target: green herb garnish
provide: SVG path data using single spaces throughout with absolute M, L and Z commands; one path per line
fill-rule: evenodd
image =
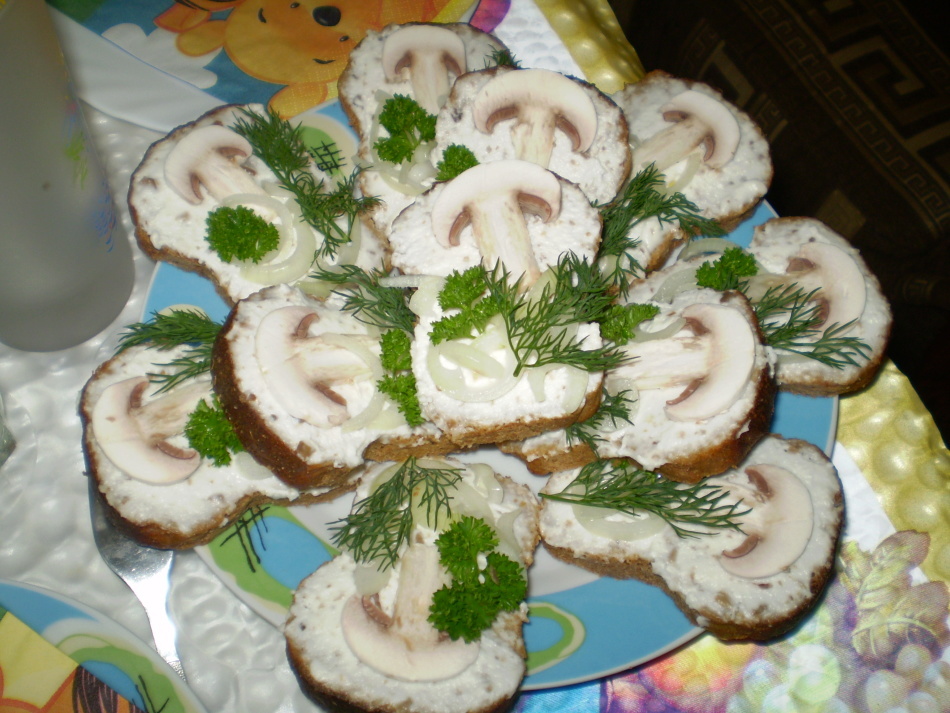
M 203 457 L 209 459 L 218 467 L 229 465 L 232 460 L 232 454 L 241 452 L 245 449 L 237 436 L 216 395 L 212 395 L 211 405 L 204 399 L 200 400 L 195 409 L 189 416 L 185 426 L 184 433 L 191 447 Z
M 742 278 L 750 277 L 757 274 L 758 268 L 754 256 L 738 247 L 728 248 L 713 262 L 704 262 L 696 271 L 696 282 L 701 287 L 706 287 L 720 291 L 742 289 L 746 283 Z
M 280 238 L 277 228 L 250 208 L 240 205 L 234 207 L 222 206 L 209 213 L 206 222 L 207 228 L 206 239 L 210 247 L 226 262 L 234 260 L 259 262 L 265 255 L 278 247 Z
M 843 368 L 849 365 L 858 366 L 860 360 L 867 360 L 870 349 L 869 345 L 857 337 L 841 336 L 852 326 L 853 321 L 842 325 L 835 323 L 820 331 L 818 327 L 824 320 L 820 306 L 813 301 L 819 289 L 805 292 L 797 283 L 785 286 L 769 288 L 763 296 L 753 304 L 754 309 L 766 342 L 774 348 L 791 352 L 813 359 L 833 368 Z
M 388 569 L 398 561 L 402 549 L 408 542 L 413 526 L 413 506 L 426 513 L 427 526 L 437 529 L 440 522 L 446 522 L 451 515 L 450 502 L 452 489 L 461 479 L 463 470 L 456 468 L 430 468 L 420 466 L 415 458 L 408 458 L 391 477 L 381 484 L 367 497 L 357 502 L 347 518 L 331 523 L 332 539 L 338 547 L 349 552 L 358 563 L 375 562 L 382 569 Z
M 387 372 L 377 383 L 377 389 L 391 398 L 410 426 L 415 427 L 425 422 L 418 399 L 416 379 L 411 370 L 411 342 L 408 332 L 398 329 L 391 329 L 383 334 L 381 340 L 381 364 Z
M 403 288 L 382 286 L 379 281 L 387 276 L 380 269 L 368 272 L 354 265 L 342 265 L 329 268 L 316 267 L 309 275 L 315 279 L 322 280 L 342 287 L 335 293 L 343 298 L 343 310 L 352 312 L 357 320 L 385 329 L 399 329 L 411 333 L 416 319 L 407 302 L 407 290 Z
M 527 595 L 527 585 L 522 566 L 497 550 L 498 539 L 493 529 L 482 520 L 465 515 L 440 534 L 436 542 L 442 564 L 452 577 L 452 583 L 435 591 L 428 619 L 437 629 L 446 633 L 454 640 L 461 638 L 468 642 L 478 641 L 484 630 L 490 627 L 500 612 L 516 610 Z M 484 568 L 479 561 L 479 555 L 484 555 Z
M 146 344 L 157 349 L 166 351 L 184 345 L 188 345 L 186 353 L 170 362 L 155 364 L 161 367 L 171 367 L 172 373 L 152 373 L 148 375 L 152 383 L 162 383 L 159 392 L 167 391 L 183 381 L 210 372 L 211 354 L 213 343 L 222 326 L 200 311 L 184 309 L 173 309 L 166 313 L 154 313 L 150 320 L 129 325 L 120 337 L 118 352 L 137 345 Z
M 621 422 L 631 423 L 630 416 L 630 410 L 631 400 L 628 391 L 622 391 L 615 394 L 609 394 L 605 390 L 598 408 L 593 415 L 583 421 L 573 423 L 565 428 L 565 436 L 569 446 L 579 443 L 585 445 L 596 455 L 599 445 L 604 440 L 600 434 L 607 428 L 617 429 Z
M 598 321 L 606 315 L 612 301 L 603 276 L 597 267 L 567 252 L 552 269 L 552 278 L 545 283 L 537 295 L 528 295 L 521 290 L 520 281 L 510 282 L 508 273 L 500 266 L 489 272 L 482 265 L 470 268 L 453 282 L 447 281 L 440 298 L 440 305 L 462 305 L 458 314 L 448 316 L 434 323 L 429 337 L 432 342 L 468 337 L 483 329 L 493 316 L 500 315 L 505 324 L 506 334 L 516 361 L 514 375 L 518 376 L 525 368 L 556 364 L 568 365 L 588 371 L 603 371 L 620 364 L 625 359 L 621 351 L 612 346 L 587 349 L 564 329 L 571 325 Z M 484 295 L 474 302 L 464 303 L 484 280 Z
M 486 69 L 498 66 L 510 67 L 516 69 L 521 67 L 520 63 L 515 57 L 513 53 L 508 48 L 495 47 L 485 59 L 484 69 Z
M 397 164 L 407 161 L 411 161 L 417 148 L 426 142 L 435 140 L 435 132 L 436 116 L 428 113 L 413 99 L 404 95 L 396 94 L 385 102 L 379 114 L 378 120 L 381 126 L 389 133 L 388 137 L 378 139 L 373 147 L 381 160 Z
M 726 233 L 716 221 L 702 217 L 696 205 L 679 192 L 667 193 L 658 190 L 666 185 L 664 177 L 652 164 L 639 172 L 627 183 L 619 196 L 599 209 L 604 223 L 599 259 L 612 258 L 613 266 L 609 274 L 610 284 L 623 290 L 632 278 L 643 275 L 643 268 L 633 256 L 639 241 L 630 237 L 630 233 L 637 224 L 650 218 L 656 218 L 662 223 L 676 223 L 689 235 L 721 236 Z
M 820 289 L 806 291 L 795 281 L 768 287 L 762 296 L 750 299 L 766 343 L 773 348 L 788 351 L 813 359 L 833 368 L 843 368 L 849 365 L 858 365 L 861 359 L 867 360 L 870 347 L 858 337 L 842 336 L 854 323 L 830 325 L 822 330 L 818 329 L 824 320 L 821 307 L 814 301 Z M 726 249 L 714 262 L 704 262 L 696 271 L 697 285 L 722 291 L 735 289 L 749 296 L 749 278 L 756 277 L 758 270 L 754 256 L 738 247 Z
M 479 163 L 473 152 L 465 146 L 456 144 L 452 144 L 445 149 L 442 159 L 437 163 L 436 168 L 438 172 L 436 176 L 436 181 L 446 181 L 451 180 L 470 168 L 475 167 Z
M 247 109 L 242 109 L 243 116 L 236 121 L 233 129 L 250 142 L 256 155 L 271 169 L 277 178 L 279 185 L 292 193 L 306 222 L 325 237 L 317 252 L 318 257 L 329 258 L 335 255 L 340 246 L 348 243 L 357 215 L 379 204 L 379 199 L 374 197 L 357 197 L 355 191 L 359 169 L 355 169 L 349 177 L 329 190 L 325 189 L 324 181 L 317 180 L 310 169 L 311 159 L 299 125 L 293 125 L 272 112 L 262 115 Z
M 729 493 L 722 488 L 704 483 L 685 485 L 665 478 L 655 473 L 637 468 L 628 462 L 620 460 L 598 460 L 583 467 L 575 479 L 559 494 L 541 493 L 542 497 L 553 500 L 614 510 L 635 516 L 641 511 L 647 511 L 664 519 L 679 537 L 694 537 L 707 534 L 703 529 L 690 529 L 696 526 L 704 528 L 741 530 L 737 519 L 749 511 L 738 509 L 741 501 L 726 505 L 723 501 Z
M 654 318 L 659 313 L 659 308 L 655 305 L 634 303 L 623 305 L 615 304 L 608 309 L 606 314 L 600 321 L 602 337 L 619 345 L 626 344 L 634 335 L 639 324 Z

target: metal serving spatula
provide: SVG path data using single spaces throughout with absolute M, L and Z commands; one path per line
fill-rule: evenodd
M 170 588 L 170 575 L 174 554 L 172 550 L 161 550 L 140 545 L 116 529 L 106 516 L 95 483 L 90 479 L 89 488 L 91 517 L 95 541 L 102 557 L 111 569 L 130 587 L 144 607 L 150 624 L 157 651 L 183 680 L 187 680 L 176 647 L 176 626 L 168 613 L 168 599 Z

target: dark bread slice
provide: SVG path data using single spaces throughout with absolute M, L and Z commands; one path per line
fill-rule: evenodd
M 317 315 L 309 329 L 310 336 L 326 331 L 378 340 L 363 324 L 331 302 L 319 302 L 288 285 L 267 288 L 239 302 L 231 312 L 215 342 L 212 355 L 212 372 L 216 392 L 240 440 L 251 454 L 284 481 L 296 487 L 335 487 L 348 481 L 351 472 L 363 463 L 366 449 L 380 439 L 380 444 L 370 449 L 370 456 L 380 458 L 386 455 L 429 455 L 456 449 L 435 429 L 428 424 L 411 430 L 400 418 L 389 426 L 346 430 L 345 423 L 331 426 L 313 424 L 288 412 L 287 405 L 270 389 L 255 351 L 258 330 L 263 322 L 281 309 L 298 309 Z M 342 393 L 351 417 L 365 407 L 375 391 L 375 382 L 367 379 L 368 388 L 351 385 L 348 392 Z M 278 350 L 279 344 L 267 343 L 263 348 Z M 378 342 L 374 348 L 378 359 Z
M 770 436 L 762 440 L 739 467 L 706 482 L 710 485 L 729 483 L 746 485 L 745 468 L 763 463 L 776 464 L 794 473 L 810 494 L 813 524 L 805 550 L 793 563 L 768 576 L 747 579 L 724 571 L 717 561 L 743 541 L 744 534 L 727 531 L 691 539 L 678 538 L 668 526 L 657 533 L 636 541 L 611 540 L 588 532 L 572 513 L 570 504 L 543 499 L 541 526 L 543 546 L 556 558 L 604 576 L 622 579 L 633 578 L 663 589 L 692 622 L 724 640 L 768 640 L 791 630 L 815 605 L 833 570 L 836 547 L 843 523 L 843 496 L 835 468 L 821 451 L 807 442 Z M 542 492 L 559 493 L 574 478 L 574 472 L 554 474 Z
M 259 466 L 245 453 L 233 455 L 230 465 L 216 466 L 208 459 L 202 459 L 196 470 L 185 480 L 166 484 L 146 482 L 130 475 L 110 459 L 108 446 L 101 443 L 96 430 L 94 416 L 97 404 L 110 387 L 152 373 L 168 373 L 168 362 L 184 353 L 183 349 L 161 351 L 141 346 L 129 348 L 99 366 L 85 386 L 80 401 L 79 412 L 83 430 L 83 449 L 88 477 L 93 479 L 108 517 L 118 529 L 141 544 L 162 549 L 186 549 L 208 543 L 250 509 L 270 504 L 284 505 L 313 503 L 333 499 L 355 487 L 358 479 L 343 480 L 334 486 L 302 490 L 290 487 Z M 179 434 L 169 434 L 169 442 L 175 447 L 187 447 Z M 143 403 L 148 403 L 158 396 L 146 390 L 142 395 Z M 211 393 L 210 384 L 206 392 L 209 400 Z
M 702 82 L 678 78 L 661 70 L 652 70 L 636 83 L 628 85 L 611 96 L 625 113 L 634 150 L 633 160 L 636 164 L 636 146 L 672 125 L 663 118 L 661 107 L 681 92 L 694 90 L 715 98 L 723 104 L 735 118 L 739 127 L 739 144 L 734 159 L 717 169 L 702 163 L 688 182 L 677 182 L 681 170 L 678 164 L 664 172 L 673 188 L 695 204 L 702 216 L 718 221 L 728 233 L 751 215 L 768 190 L 774 173 L 767 139 L 748 114 L 724 99 L 718 90 Z M 672 252 L 690 238 L 675 222 L 660 223 L 655 218 L 638 223 L 631 236 L 641 241 L 634 254 L 647 273 L 663 265 Z M 632 173 L 642 170 L 641 166 L 633 165 Z
M 344 605 L 357 594 L 353 577 L 356 565 L 351 556 L 345 553 L 324 564 L 297 588 L 285 630 L 288 658 L 304 692 L 320 705 L 335 711 L 397 711 L 401 713 L 436 713 L 505 711 L 514 704 L 524 674 L 526 653 L 522 630 L 527 611 L 503 612 L 481 637 L 478 656 L 468 667 L 446 679 L 431 681 L 409 681 L 384 674 L 354 654 L 342 633 L 341 622 Z M 531 564 L 539 535 L 537 524 L 539 504 L 528 488 L 502 476 L 496 476 L 504 491 L 504 498 L 495 510 L 496 516 L 517 511 L 514 533 L 525 565 Z M 357 501 L 368 492 L 373 480 L 366 478 L 357 493 Z M 388 588 L 379 594 L 379 602 L 392 600 Z M 395 583 L 401 567 L 400 562 L 389 582 Z

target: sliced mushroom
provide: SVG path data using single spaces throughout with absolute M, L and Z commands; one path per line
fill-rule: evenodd
M 497 75 L 480 89 L 473 102 L 473 117 L 476 129 L 484 133 L 492 133 L 498 123 L 510 119 L 515 119 L 511 131 L 517 158 L 549 167 L 555 138 L 555 130 L 559 129 L 571 139 L 573 150 L 579 152 L 588 151 L 597 133 L 598 117 L 592 100 L 582 84 L 562 74 L 542 69 L 508 71 Z
M 252 154 L 253 149 L 245 138 L 228 128 L 217 123 L 193 129 L 184 134 L 171 150 L 165 160 L 164 169 L 165 178 L 174 191 L 191 204 L 200 204 L 203 199 L 202 188 L 219 202 L 229 196 L 237 194 L 264 194 L 263 190 L 242 166 L 242 162 Z
M 748 383 L 755 364 L 757 339 L 754 327 L 741 311 L 727 305 L 698 303 L 684 307 L 681 314 L 685 322 L 684 327 L 668 337 L 629 343 L 624 350 L 634 360 L 616 369 L 616 377 L 631 380 L 639 390 L 683 386 L 684 390 L 678 397 L 667 402 L 666 415 L 675 421 L 702 421 L 725 411 L 737 401 Z
M 525 213 L 537 215 L 545 222 L 555 219 L 560 214 L 561 186 L 556 175 L 536 164 L 518 160 L 507 160 L 476 165 L 446 184 L 434 204 L 432 214 L 432 224 L 435 237 L 439 244 L 448 248 L 459 244 L 459 232 L 470 223 L 484 265 L 491 270 L 499 260 L 514 278 L 524 274 L 522 286 L 529 287 L 539 278 L 540 270 L 532 249 Z
M 684 390 L 679 397 L 668 402 L 665 412 L 670 419 L 681 421 L 698 421 L 710 418 L 726 410 L 736 402 L 748 383 L 755 363 L 757 339 L 753 326 L 742 312 L 726 305 L 698 303 L 686 306 L 681 313 L 686 322 L 686 327 L 670 337 L 628 344 L 624 351 L 635 360 L 615 370 L 618 377 L 631 379 L 639 390 L 684 386 Z
M 263 377 L 272 395 L 290 415 L 320 428 L 330 428 L 344 423 L 350 416 L 347 401 L 335 388 L 342 383 L 349 383 L 370 373 L 370 368 L 362 358 L 352 350 L 331 342 L 328 335 L 310 336 L 309 325 L 317 319 L 317 313 L 307 306 L 288 306 L 270 312 L 261 321 L 256 333 L 255 353 Z
M 751 487 L 744 489 L 751 497 L 744 497 L 742 505 L 752 509 L 752 514 L 745 517 L 741 525 L 747 537 L 735 548 L 723 551 L 719 563 L 727 572 L 743 578 L 758 579 L 778 574 L 793 564 L 804 552 L 811 537 L 813 526 L 813 504 L 807 487 L 793 472 L 773 464 L 757 464 L 744 468 Z
M 91 419 L 93 436 L 107 457 L 115 466 L 135 479 L 156 484 L 169 484 L 187 479 L 200 465 L 201 457 L 195 450 L 175 446 L 168 440 L 173 436 L 182 433 L 188 417 L 196 407 L 199 401 L 210 394 L 210 383 L 205 380 L 177 388 L 168 394 L 143 403 L 143 395 L 149 384 L 148 377 L 142 376 L 123 380 L 105 388 L 94 406 Z
M 740 135 L 739 125 L 734 115 L 724 103 L 709 95 L 695 90 L 688 90 L 674 97 L 660 109 L 664 119 L 673 123 L 635 148 L 633 158 L 636 171 L 652 163 L 661 172 L 685 158 L 700 146 L 704 147 L 702 161 L 711 168 L 721 168 L 733 158 L 738 147 Z
M 436 114 L 447 97 L 450 86 L 450 72 L 458 76 L 466 71 L 465 45 L 459 35 L 446 28 L 435 25 L 420 24 L 404 26 L 389 35 L 384 42 L 382 53 L 382 64 L 386 79 L 391 82 L 399 81 L 407 72 L 412 84 L 414 99 L 429 113 Z
M 779 289 L 796 284 L 806 292 L 818 291 L 814 299 L 819 303 L 822 320 L 817 326 L 843 325 L 860 319 L 865 307 L 867 296 L 865 277 L 857 263 L 847 251 L 828 243 L 812 241 L 803 244 L 794 257 L 790 259 L 786 274 L 779 275 L 764 273 L 749 279 L 748 295 L 754 302 L 762 298 L 768 289 Z
M 397 590 L 391 616 L 382 612 L 374 598 L 354 595 L 344 605 L 341 621 L 343 635 L 350 649 L 364 663 L 387 676 L 408 681 L 440 681 L 457 675 L 474 663 L 481 647 L 478 642 L 468 643 L 460 639 L 453 641 L 433 627 L 428 618 L 434 592 L 446 583 L 435 545 L 412 543 L 402 557 Z

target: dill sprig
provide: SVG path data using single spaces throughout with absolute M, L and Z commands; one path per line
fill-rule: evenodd
M 162 384 L 159 392 L 167 391 L 184 381 L 201 375 L 210 371 L 211 354 L 213 343 L 222 326 L 200 311 L 186 309 L 173 309 L 165 313 L 155 312 L 150 320 L 127 326 L 119 339 L 118 353 L 133 346 L 146 345 L 162 351 L 167 351 L 183 345 L 189 345 L 185 353 L 169 362 L 156 363 L 156 366 L 172 369 L 170 373 L 148 373 L 149 379 L 154 383 Z
M 689 235 L 723 236 L 725 232 L 717 222 L 700 215 L 698 207 L 680 192 L 668 193 L 659 190 L 666 185 L 664 177 L 652 164 L 636 174 L 625 186 L 620 195 L 611 202 L 599 208 L 604 223 L 599 258 L 611 257 L 617 259 L 610 274 L 611 284 L 623 290 L 631 279 L 643 275 L 643 268 L 636 259 L 633 252 L 640 242 L 629 236 L 633 228 L 642 221 L 655 217 L 662 223 L 677 223 L 681 229 Z
M 766 292 L 753 306 L 767 344 L 774 348 L 792 352 L 818 361 L 828 366 L 840 369 L 849 365 L 858 366 L 860 360 L 867 360 L 870 349 L 869 345 L 856 336 L 842 336 L 854 323 L 850 322 L 843 325 L 835 323 L 820 331 L 818 327 L 822 322 L 821 307 L 813 300 L 820 289 L 807 292 L 796 283 L 784 286 L 770 287 Z
M 303 139 L 301 125 L 293 125 L 270 110 L 265 116 L 242 107 L 243 118 L 238 118 L 233 129 L 250 142 L 255 152 L 274 173 L 281 186 L 292 193 L 301 210 L 304 220 L 325 238 L 317 252 L 317 257 L 326 259 L 334 256 L 340 247 L 348 242 L 358 215 L 378 204 L 379 199 L 374 197 L 357 197 L 355 189 L 360 169 L 354 169 L 349 176 L 329 190 L 325 190 L 325 181 L 317 180 L 310 169 L 310 154 Z
M 378 486 L 370 495 L 354 504 L 353 510 L 348 517 L 330 524 L 334 544 L 350 553 L 358 563 L 376 562 L 383 570 L 392 567 L 399 558 L 403 547 L 408 543 L 413 526 L 413 511 L 425 512 L 428 526 L 435 528 L 451 516 L 450 502 L 452 489 L 461 480 L 463 470 L 456 468 L 434 468 L 421 466 L 415 458 L 408 458 L 390 478 Z
M 489 290 L 501 304 L 510 302 L 515 308 L 500 312 L 505 322 L 508 339 L 516 360 L 515 376 L 519 375 L 524 368 L 555 364 L 568 365 L 590 372 L 603 371 L 618 366 L 625 358 L 622 350 L 613 345 L 592 349 L 584 349 L 583 340 L 578 341 L 564 328 L 571 325 L 599 321 L 610 309 L 613 299 L 609 293 L 607 280 L 598 267 L 568 252 L 553 269 L 553 280 L 545 283 L 537 297 L 521 294 L 518 283 L 510 284 L 506 271 L 497 269 L 489 275 Z
M 510 67 L 518 70 L 521 66 L 520 62 L 508 48 L 493 47 L 489 55 L 486 56 L 484 66 L 485 70 L 497 66 L 501 66 Z
M 412 332 L 416 317 L 408 307 L 405 288 L 380 286 L 380 280 L 387 275 L 378 269 L 368 272 L 354 265 L 343 265 L 330 268 L 317 267 L 311 272 L 310 277 L 338 285 L 342 288 L 334 292 L 344 299 L 343 310 L 352 312 L 355 318 L 363 322 L 385 329 L 400 329 L 407 332 Z
M 645 510 L 664 519 L 679 537 L 695 537 L 708 534 L 703 528 L 741 530 L 737 520 L 749 510 L 739 510 L 740 501 L 729 504 L 723 502 L 729 493 L 724 489 L 704 482 L 688 485 L 669 480 L 656 473 L 640 469 L 623 460 L 598 460 L 584 466 L 574 480 L 559 494 L 542 493 L 542 497 L 558 501 L 614 510 L 634 516 Z
M 624 390 L 612 395 L 604 390 L 600 404 L 596 412 L 586 420 L 573 423 L 565 428 L 565 435 L 569 446 L 579 443 L 585 445 L 596 455 L 599 445 L 604 440 L 600 434 L 607 428 L 615 428 L 622 422 L 631 423 L 630 414 L 631 399 L 629 391 Z

